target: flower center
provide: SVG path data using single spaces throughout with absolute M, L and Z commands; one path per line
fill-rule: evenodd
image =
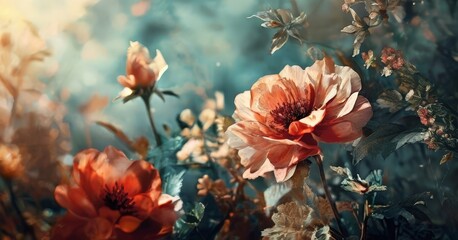
M 289 128 L 289 125 L 293 122 L 301 119 L 308 116 L 312 110 L 310 106 L 309 101 L 304 99 L 294 102 L 287 102 L 280 105 L 275 109 L 270 112 L 272 119 L 273 127 L 276 128 L 280 127 L 285 130 Z
M 107 185 L 106 187 L 105 185 L 105 196 L 103 200 L 104 200 L 105 206 L 106 206 L 113 210 L 118 210 L 121 214 L 122 215 L 131 215 L 136 212 L 135 211 L 134 206 L 135 204 L 132 198 L 127 195 L 129 194 L 124 191 L 124 186 L 121 184 L 120 186 L 116 181 L 115 184 L 110 190 Z

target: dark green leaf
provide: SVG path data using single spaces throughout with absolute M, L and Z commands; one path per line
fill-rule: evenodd
M 385 157 L 389 155 L 396 148 L 396 144 L 391 141 L 402 132 L 405 131 L 405 127 L 401 125 L 397 124 L 386 124 L 381 126 L 369 136 L 360 140 L 359 144 L 355 148 L 353 152 L 353 159 L 354 165 L 360 161 L 364 158 L 369 155 L 374 157 L 381 153 Z
M 129 101 L 134 99 L 139 96 L 137 92 L 135 90 L 131 95 L 127 96 L 122 99 L 123 101 L 123 103 L 125 103 Z
M 353 151 L 353 160 L 355 164 L 362 160 L 364 158 L 368 156 L 375 157 L 380 154 L 384 158 L 388 157 L 391 153 L 398 149 L 406 144 L 411 143 L 417 142 L 422 140 L 422 129 L 418 127 L 419 123 L 413 124 L 408 124 L 404 125 L 392 123 L 388 123 L 380 126 L 369 136 L 360 140 L 360 141 Z
M 163 93 L 159 90 L 155 88 L 154 91 L 155 94 L 160 98 L 161 98 L 161 100 L 165 102 L 165 99 Z
M 205 208 L 205 206 L 201 203 L 195 203 L 195 204 L 192 209 L 192 210 L 187 213 L 184 214 L 181 218 L 176 221 L 174 229 L 174 239 L 186 239 L 187 236 L 198 226 L 202 219 L 204 214 Z
M 396 144 L 396 150 L 400 148 L 406 144 L 411 143 L 415 143 L 421 141 L 423 141 L 425 133 L 421 131 L 417 132 L 413 132 L 405 133 L 399 135 L 393 139 L 393 143 L 394 141 Z
M 389 112 L 395 112 L 403 108 L 406 104 L 403 99 L 401 94 L 397 91 L 395 90 L 386 90 L 382 92 L 377 100 L 377 102 L 381 108 L 388 108 Z
M 165 95 L 173 96 L 177 98 L 179 98 L 179 95 L 174 92 L 170 90 L 166 90 L 162 91 L 162 94 Z
M 151 149 L 147 156 L 147 160 L 152 163 L 156 168 L 160 170 L 177 162 L 176 153 L 180 150 L 183 145 L 185 141 L 180 135 L 179 137 L 171 138 L 164 142 L 164 144 L 158 147 Z

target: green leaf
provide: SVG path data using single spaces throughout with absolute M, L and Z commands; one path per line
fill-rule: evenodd
M 403 99 L 401 94 L 398 91 L 394 90 L 385 90 L 380 94 L 378 100 L 377 98 L 377 102 L 381 108 L 386 108 L 391 112 L 395 112 L 401 109 L 406 106 L 406 104 Z
M 353 161 L 355 165 L 360 161 L 367 156 L 371 156 L 374 157 L 381 153 L 385 157 L 387 156 L 395 149 L 396 145 L 391 141 L 400 133 L 406 129 L 403 126 L 398 124 L 385 124 L 377 128 L 377 130 L 367 137 L 360 140 L 360 141 L 353 151 Z
M 183 137 L 179 136 L 174 138 L 168 139 L 164 144 L 159 147 L 154 148 L 150 150 L 147 156 L 147 160 L 152 163 L 155 167 L 160 170 L 166 167 L 174 164 L 177 162 L 176 153 L 180 150 L 186 140 Z
M 399 135 L 393 139 L 393 142 L 396 142 L 396 150 L 409 143 L 415 143 L 421 141 L 423 141 L 425 133 L 426 132 L 412 132 Z
M 155 94 L 160 98 L 161 98 L 162 101 L 165 102 L 165 99 L 163 93 L 159 90 L 155 88 L 154 91 Z
M 166 90 L 162 91 L 162 94 L 165 95 L 173 96 L 177 98 L 179 98 L 179 95 L 174 92 L 170 90 Z
M 418 127 L 418 124 L 412 124 L 404 125 L 392 123 L 383 124 L 376 129 L 372 134 L 365 138 L 361 139 L 357 146 L 355 148 L 353 152 L 353 159 L 354 165 L 360 161 L 364 158 L 369 156 L 371 157 L 375 157 L 380 154 L 384 158 L 388 157 L 391 153 L 408 143 L 414 143 L 423 140 L 423 134 L 421 128 Z
M 134 91 L 131 95 L 127 96 L 126 97 L 122 99 L 123 103 L 127 103 L 129 101 L 134 99 L 139 96 L 137 92 L 138 91 Z
M 180 194 L 182 186 L 183 178 L 184 175 L 186 171 L 184 170 L 179 171 L 178 173 L 174 170 L 172 171 L 168 171 L 164 176 L 162 179 L 162 186 L 163 192 L 169 195 L 173 196 L 177 196 Z
M 176 221 L 174 228 L 174 239 L 186 239 L 187 236 L 198 226 L 202 219 L 204 215 L 205 207 L 202 203 L 199 202 L 194 204 L 192 210 L 187 213 L 186 213 L 180 218 Z

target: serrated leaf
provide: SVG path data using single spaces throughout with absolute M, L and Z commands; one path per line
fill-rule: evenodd
M 273 227 L 264 229 L 261 234 L 269 239 L 277 240 L 284 239 L 299 239 L 314 230 L 316 222 L 312 215 L 313 209 L 307 205 L 299 205 L 294 202 L 287 202 L 289 203 L 282 204 L 277 207 L 277 212 L 272 215 L 272 220 L 275 224 Z
M 373 185 L 369 187 L 368 192 L 372 192 L 376 191 L 374 192 L 381 191 L 386 191 L 387 189 L 387 187 L 383 185 Z
M 182 186 L 183 178 L 184 175 L 186 171 L 183 170 L 179 172 L 171 171 L 167 172 L 162 178 L 162 191 L 167 194 L 173 196 L 177 196 L 180 194 Z
M 334 239 L 331 235 L 330 231 L 330 227 L 327 225 L 324 226 L 318 229 L 313 233 L 312 238 L 311 240 L 329 240 Z
M 375 169 L 377 170 L 372 170 L 369 174 L 365 179 L 365 181 L 371 184 L 377 184 L 381 186 L 383 178 L 382 180 L 383 174 L 381 173 L 383 173 L 381 169 Z

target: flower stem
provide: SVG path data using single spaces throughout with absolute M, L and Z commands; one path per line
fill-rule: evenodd
M 84 134 L 86 139 L 86 143 L 88 147 L 92 147 L 92 141 L 90 131 L 90 127 L 88 122 L 86 121 L 85 120 L 84 127 Z
M 30 234 L 31 239 L 35 240 L 36 239 L 35 235 L 34 230 L 27 222 L 18 205 L 17 204 L 17 199 L 13 189 L 12 182 L 9 180 L 5 180 L 5 184 L 7 188 L 9 195 L 12 207 L 14 211 L 15 211 L 19 218 L 20 223 L 22 226 L 26 234 Z
M 367 218 L 369 211 L 369 207 L 368 202 L 366 199 L 364 206 L 364 213 L 362 225 L 361 229 L 361 233 L 360 240 L 364 240 L 367 239 L 367 224 L 368 218 Z
M 340 216 L 337 209 L 336 205 L 332 197 L 327 184 L 325 173 L 324 174 L 323 160 L 321 155 L 317 155 L 315 156 L 314 157 L 316 162 L 319 168 L 320 175 L 322 183 L 326 196 L 331 207 L 338 226 L 339 230 L 344 237 L 347 235 L 347 234 L 340 220 Z
M 161 146 L 162 145 L 162 141 L 160 136 L 155 126 L 152 114 L 150 108 L 150 94 L 146 94 L 142 96 L 143 101 L 144 101 L 147 112 L 148 117 L 151 127 L 152 131 L 156 141 L 157 146 Z

